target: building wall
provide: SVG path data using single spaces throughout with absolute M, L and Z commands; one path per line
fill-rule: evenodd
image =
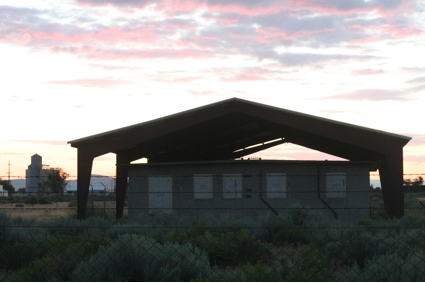
M 328 161 L 324 162 L 306 161 L 239 161 L 155 164 L 135 164 L 129 166 L 129 189 L 128 194 L 129 218 L 135 218 L 139 214 L 145 212 L 153 213 L 157 211 L 173 212 L 194 215 L 208 213 L 217 215 L 227 213 L 239 216 L 258 216 L 265 213 L 271 213 L 286 214 L 291 205 L 298 203 L 304 206 L 308 205 L 313 209 L 331 217 L 336 217 L 330 207 L 337 213 L 338 219 L 347 222 L 352 222 L 370 217 L 369 163 L 341 161 Z M 194 178 L 197 174 L 204 175 L 204 180 L 212 180 L 212 194 L 202 192 L 196 195 L 202 199 L 195 199 L 194 187 L 208 189 L 208 184 L 199 184 L 199 179 Z M 342 179 L 347 192 L 326 191 L 333 179 L 336 185 Z M 233 194 L 225 191 L 234 187 L 241 190 Z M 319 189 L 321 198 L 329 205 L 328 208 L 318 197 Z M 270 191 L 274 185 L 277 191 Z M 332 175 L 328 173 L 339 173 Z
M 8 191 L 3 189 L 3 185 L 0 185 L 0 196 L 7 197 L 8 195 Z

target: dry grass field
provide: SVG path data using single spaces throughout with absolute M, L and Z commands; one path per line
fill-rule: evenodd
M 56 202 L 51 204 L 24 204 L 24 207 L 15 207 L 15 203 L 11 204 L 0 204 L 0 211 L 4 211 L 12 217 L 35 218 L 39 221 L 48 221 L 57 218 L 69 216 L 74 211 L 75 214 L 76 207 L 68 207 L 69 202 Z M 115 215 L 115 201 L 108 201 L 106 202 L 93 202 L 94 206 L 98 211 L 102 211 L 106 207 L 105 212 L 109 215 Z M 86 208 L 90 208 L 93 203 L 89 202 Z M 124 216 L 128 215 L 126 207 L 124 210 Z

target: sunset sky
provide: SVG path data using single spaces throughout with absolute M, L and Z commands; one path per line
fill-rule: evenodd
M 336 0 L 191 0 L 187 1 L 113 0 L 0 0 L 0 112 L 2 119 L 0 141 L 0 177 L 6 179 L 10 159 L 12 176 L 23 176 L 33 154 L 37 153 L 43 157 L 43 164 L 63 168 L 74 177 L 77 171 L 77 150 L 67 145 L 68 141 L 164 116 L 233 97 L 412 137 L 404 151 L 404 170 L 407 177 L 425 176 L 425 2 L 397 0 L 344 1 Z M 337 159 L 328 155 L 289 144 L 285 144 L 257 154 L 263 158 L 312 160 Z M 94 160 L 93 174 L 115 175 L 115 155 L 108 154 Z

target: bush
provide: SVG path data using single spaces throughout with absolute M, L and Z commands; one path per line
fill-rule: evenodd
M 287 224 L 282 227 L 282 229 L 272 235 L 273 239 L 273 243 L 277 245 L 294 244 L 307 244 L 309 243 L 309 239 L 307 235 L 303 229 L 303 227 L 292 224 Z
M 52 204 L 52 202 L 49 196 L 42 195 L 38 195 L 37 198 L 37 203 L 42 204 Z
M 300 253 L 294 253 L 286 258 L 282 259 L 281 262 L 282 266 L 285 266 L 285 270 L 289 270 L 289 281 L 303 281 L 307 282 L 312 281 L 333 281 L 334 267 L 330 259 L 325 252 L 323 248 L 319 249 L 313 244 L 310 245 L 303 248 Z M 291 262 L 292 267 L 288 264 Z
M 288 217 L 291 219 L 293 224 L 299 226 L 303 226 L 304 223 L 309 216 L 310 214 L 310 208 L 311 207 L 307 206 L 304 208 L 299 204 L 297 203 L 289 207 Z
M 225 274 L 223 279 L 226 281 L 241 281 L 248 282 L 252 281 L 257 282 L 272 282 L 287 281 L 288 270 L 284 267 L 278 270 L 267 265 L 261 262 L 259 262 L 254 265 L 250 264 L 245 265 L 235 270 L 230 270 Z
M 1 246 L 0 261 L 0 265 L 2 269 L 11 270 L 17 270 L 25 266 L 34 260 L 46 254 L 50 244 L 50 241 L 47 240 L 43 241 L 37 241 L 32 239 L 32 240 L 23 243 L 12 240 L 6 240 Z
M 33 205 L 38 203 L 38 200 L 36 196 L 35 195 L 31 195 L 27 197 L 24 201 L 25 204 L 31 204 Z
M 191 239 L 191 243 L 195 246 L 207 251 L 211 264 L 221 266 L 237 266 L 237 265 L 250 263 L 254 264 L 259 261 L 270 263 L 272 259 L 271 256 L 271 252 L 246 229 L 235 232 L 231 232 L 220 235 L 216 233 L 211 234 L 207 233 L 203 236 L 199 236 Z
M 20 280 L 27 281 L 51 281 L 53 280 L 68 281 L 72 272 L 81 261 L 87 259 L 98 251 L 99 247 L 108 245 L 111 243 L 104 238 L 99 236 L 83 237 L 78 236 L 71 239 L 60 238 L 50 241 L 46 256 L 37 259 L 28 266 L 20 271 Z
M 400 257 L 398 254 L 382 255 L 373 260 L 368 261 L 363 269 L 356 265 L 340 278 L 341 281 L 366 281 L 383 282 L 381 281 L 398 282 L 403 281 L 407 282 L 418 281 L 416 282 L 425 281 L 425 261 L 423 260 L 425 255 L 423 252 L 416 252 L 408 255 L 407 258 Z
M 189 244 L 182 245 L 167 243 L 163 245 L 156 242 L 152 239 L 144 236 L 128 235 L 117 237 L 117 240 L 107 247 L 101 248 L 96 255 L 92 256 L 89 260 L 81 262 L 73 272 L 70 281 L 188 281 L 202 278 L 217 281 L 218 277 L 216 271 L 209 266 L 207 255 L 198 249 L 193 247 Z
M 400 219 L 401 224 L 405 227 L 412 228 L 420 228 L 424 227 L 425 223 L 425 215 L 421 214 L 409 214 Z
M 398 231 L 398 232 L 391 228 L 387 229 L 380 229 L 380 231 L 376 232 L 372 230 L 369 233 L 362 230 L 357 231 L 357 233 L 349 234 L 347 233 L 348 229 L 342 233 L 339 239 L 330 240 L 325 246 L 326 252 L 329 257 L 339 260 L 345 265 L 352 266 L 355 264 L 361 268 L 363 268 L 368 261 L 382 255 L 396 253 L 400 256 L 405 257 L 411 252 L 415 252 L 417 243 L 421 240 L 425 240 L 423 233 L 419 230 L 405 231 Z M 357 230 L 351 230 L 355 232 Z
M 115 209 L 106 208 L 106 209 L 101 205 L 97 205 L 93 207 L 87 205 L 86 212 L 86 219 L 93 218 L 102 218 L 106 220 L 110 220 L 111 221 L 116 219 L 116 214 Z M 67 207 L 71 207 L 73 208 L 69 210 L 68 216 L 72 218 L 73 219 L 77 219 L 77 203 L 70 202 Z
M 20 203 L 16 203 L 15 206 L 16 207 L 24 207 L 24 204 Z
M 271 256 L 271 252 L 252 234 L 247 229 L 243 229 L 239 231 L 220 234 L 215 232 L 210 232 L 206 226 L 199 226 L 198 226 L 189 230 L 178 233 L 172 232 L 167 234 L 163 239 L 164 241 L 174 243 L 183 244 L 190 243 L 196 247 L 206 251 L 212 265 L 225 266 L 235 266 L 249 263 L 254 264 L 260 261 L 269 263 L 272 261 Z

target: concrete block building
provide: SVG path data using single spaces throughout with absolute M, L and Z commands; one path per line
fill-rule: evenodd
M 376 169 L 376 164 L 369 162 L 324 161 L 244 160 L 228 161 L 188 162 L 146 164 L 129 164 L 129 188 L 128 192 L 129 218 L 135 218 L 142 213 L 171 212 L 195 216 L 206 214 L 212 214 L 218 216 L 224 213 L 232 215 L 257 217 L 265 213 L 284 215 L 293 204 L 298 203 L 329 216 L 347 222 L 370 218 L 369 172 Z
M 332 217 L 348 221 L 368 217 L 369 198 L 367 192 L 360 193 L 369 189 L 369 172 L 379 169 L 384 204 L 390 217 L 400 217 L 404 215 L 403 172 L 403 147 L 410 141 L 410 137 L 314 116 L 236 98 L 233 98 L 149 121 L 70 141 L 71 146 L 77 148 L 78 176 L 77 191 L 78 201 L 77 212 L 79 220 L 85 217 L 93 159 L 107 153 L 116 153 L 116 218 L 122 217 L 128 187 L 129 216 L 134 216 L 141 211 L 153 212 L 157 210 L 193 213 L 200 211 L 257 214 L 261 211 L 269 211 L 278 214 L 284 213 L 291 204 L 298 203 L 322 210 Z M 330 154 L 348 160 L 336 162 L 297 162 L 273 160 L 242 161 L 238 159 L 287 142 Z M 147 158 L 148 164 L 134 165 L 130 163 L 141 158 Z

